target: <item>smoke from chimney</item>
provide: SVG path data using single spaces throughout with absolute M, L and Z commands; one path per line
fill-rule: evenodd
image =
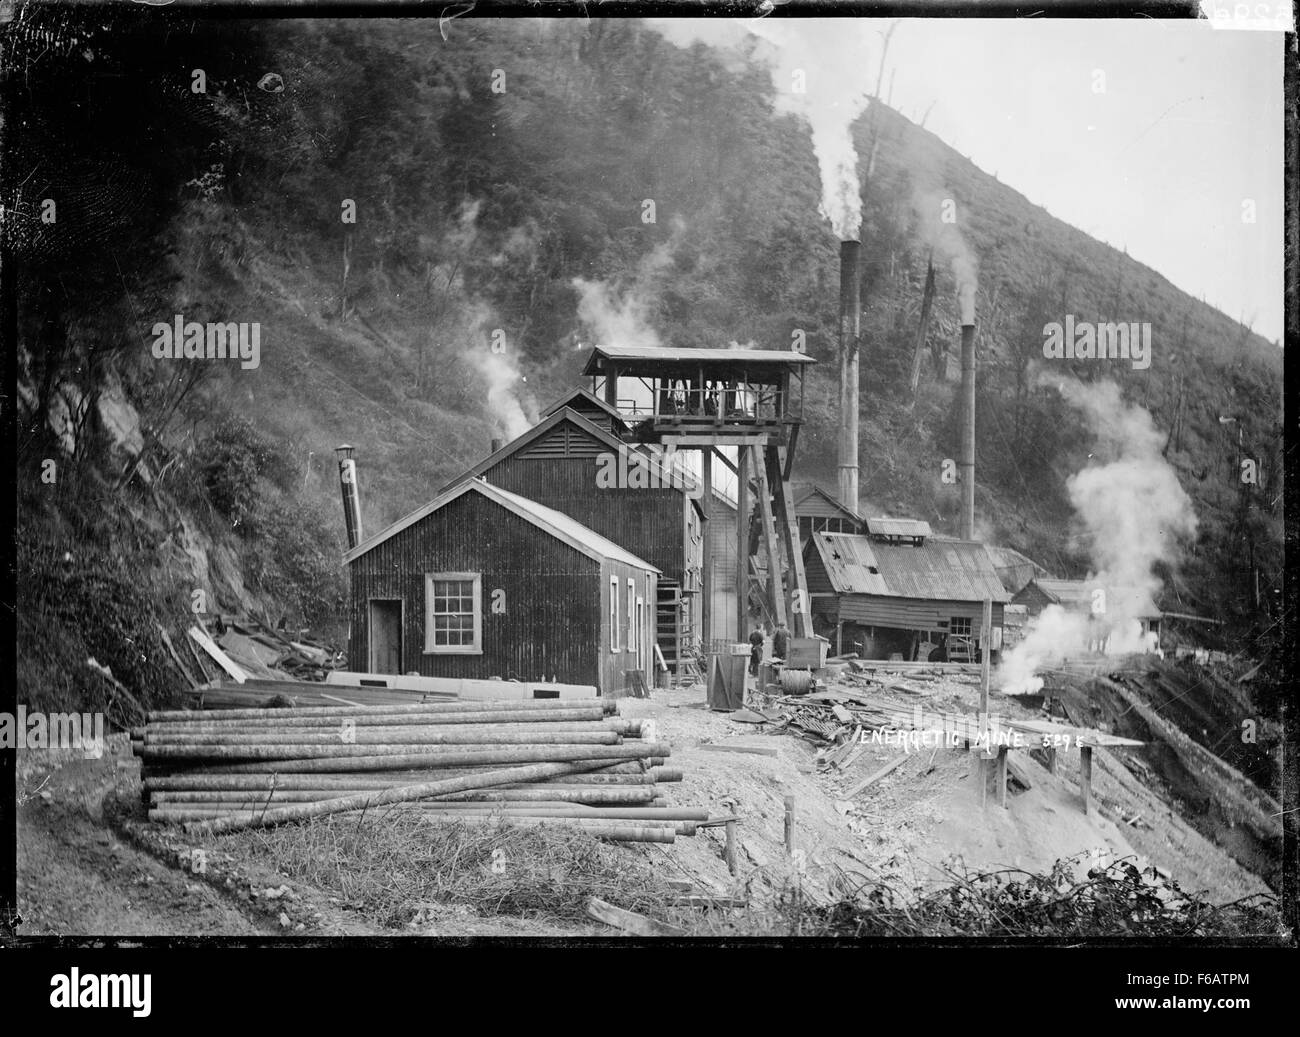
M 348 549 L 354 548 L 362 541 L 362 533 L 359 498 L 355 462 L 353 458 L 353 446 L 344 444 L 335 448 L 338 457 L 339 475 L 346 528 Z
M 961 490 L 960 538 L 964 540 L 974 540 L 975 440 L 975 369 L 973 308 L 968 322 L 964 311 L 961 332 L 961 457 L 959 467 Z
M 856 512 L 858 508 L 858 480 L 859 352 L 861 324 L 859 267 L 860 241 L 846 240 L 841 242 L 841 270 L 839 319 L 839 392 L 840 434 L 838 452 L 838 489 L 840 504 Z

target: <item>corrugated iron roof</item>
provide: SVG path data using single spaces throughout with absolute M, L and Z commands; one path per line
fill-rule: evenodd
M 1036 586 L 1054 601 L 1068 608 L 1082 608 L 1091 611 L 1093 590 L 1100 588 L 1105 590 L 1107 611 L 1120 611 L 1125 614 L 1150 618 L 1162 615 L 1146 589 L 1135 587 L 1105 586 L 1097 581 L 1040 578 L 1033 581 Z
M 586 389 L 581 387 L 576 387 L 541 412 L 541 417 L 545 418 L 567 406 L 577 411 L 575 404 L 580 401 L 593 405 L 618 420 L 621 424 L 626 425 L 626 417 L 615 408 Z
M 710 348 L 689 348 L 610 346 L 601 346 L 595 346 L 583 370 L 583 375 L 599 374 L 597 358 L 630 361 L 688 362 L 798 365 L 816 363 L 815 359 L 803 353 L 784 350 Z
M 866 519 L 867 532 L 874 535 L 905 537 L 922 537 L 927 538 L 931 536 L 931 528 L 926 521 L 901 518 L 875 517 Z
M 931 538 L 920 546 L 872 541 L 866 535 L 818 533 L 813 538 L 836 592 L 936 600 L 981 601 L 986 597 L 1002 604 L 1010 600 L 983 545 L 978 542 Z
M 476 492 L 492 500 L 590 557 L 615 560 L 649 572 L 660 573 L 659 569 L 568 516 L 531 500 L 475 478 L 452 487 L 434 499 L 345 553 L 345 562 L 351 563 L 377 546 L 467 493 Z

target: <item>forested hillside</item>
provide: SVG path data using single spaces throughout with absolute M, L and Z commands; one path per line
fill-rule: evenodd
M 169 10 L 106 10 L 26 8 L 3 30 L 6 101 L 5 231 L 18 297 L 20 568 L 31 653 L 22 676 L 33 693 L 74 698 L 83 656 L 95 655 L 135 688 L 147 685 L 163 658 L 155 625 L 181 625 L 197 587 L 224 609 L 253 608 L 325 629 L 340 620 L 342 531 L 332 449 L 342 441 L 356 445 L 366 527 L 373 531 L 417 505 L 576 382 L 586 347 L 598 341 L 788 348 L 797 330 L 821 364 L 811 380 L 795 475 L 834 485 L 837 241 L 818 211 L 818 170 L 805 124 L 777 110 L 766 70 L 701 46 L 682 50 L 635 21 L 506 21 L 203 21 Z M 1087 460 L 1091 436 L 1052 383 L 1066 376 L 1118 380 L 1125 398 L 1150 410 L 1200 521 L 1198 539 L 1179 570 L 1165 573 L 1169 608 L 1226 618 L 1235 634 L 1264 626 L 1281 576 L 1281 351 L 1135 261 L 1063 224 L 895 112 L 877 104 L 855 124 L 863 186 L 862 510 L 924 517 L 941 532 L 956 532 L 957 488 L 939 481 L 942 459 L 957 456 L 956 376 L 925 360 L 915 402 L 908 385 L 927 259 L 933 252 L 939 280 L 930 340 L 958 343 L 952 276 L 933 223 L 936 200 L 955 201 L 960 234 L 979 266 L 978 514 L 985 537 L 1022 550 L 1061 575 L 1083 575 L 1088 557 L 1073 539 L 1065 479 Z M 1151 321 L 1154 342 L 1149 370 L 1115 362 L 1043 370 L 1042 325 L 1068 312 L 1088 320 Z M 159 361 L 150 353 L 155 322 L 259 322 L 261 363 Z M 1260 485 L 1240 491 L 1238 453 L 1259 459 Z M 1261 574 L 1261 609 L 1246 592 L 1251 558 Z M 42 220 L 44 199 L 57 202 L 57 220 Z

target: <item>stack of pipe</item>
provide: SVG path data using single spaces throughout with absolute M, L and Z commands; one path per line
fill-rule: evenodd
M 154 711 L 132 734 L 132 750 L 141 758 L 144 793 L 152 821 L 185 825 L 187 831 L 213 833 L 357 810 L 391 808 L 418 812 L 430 820 L 563 826 L 622 841 L 673 842 L 676 835 L 692 835 L 708 811 L 670 807 L 658 784 L 682 780 L 682 772 L 664 767 L 668 745 L 642 739 L 641 721 L 617 717 L 615 703 L 605 700 L 511 700 L 486 702 L 443 702 L 388 706 Z

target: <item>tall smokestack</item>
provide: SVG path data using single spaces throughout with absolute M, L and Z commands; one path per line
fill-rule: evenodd
M 839 321 L 840 433 L 838 452 L 838 485 L 840 504 L 856 512 L 858 508 L 858 437 L 860 302 L 859 269 L 860 241 L 845 240 L 841 242 L 841 265 Z
M 961 394 L 962 408 L 960 478 L 962 499 L 960 522 L 960 537 L 965 540 L 974 540 L 975 454 L 975 364 L 974 343 L 975 327 L 974 284 L 966 283 L 959 286 L 959 299 L 961 314 Z
M 346 526 L 348 549 L 356 548 L 362 538 L 362 532 L 355 462 L 353 458 L 354 447 L 344 444 L 334 448 L 338 459 L 339 475 Z

